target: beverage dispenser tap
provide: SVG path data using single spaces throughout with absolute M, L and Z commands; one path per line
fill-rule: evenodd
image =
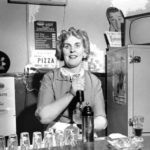
M 82 90 L 78 90 L 76 94 L 77 98 L 78 98 L 79 106 L 80 111 L 82 112 L 83 105 L 84 99 L 84 91 Z

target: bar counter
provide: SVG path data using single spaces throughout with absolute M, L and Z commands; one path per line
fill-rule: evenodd
M 50 150 L 117 150 L 115 149 L 110 149 L 112 148 L 108 147 L 108 144 L 106 140 L 97 140 L 99 141 L 84 143 L 80 143 L 77 145 L 73 147 L 72 146 L 56 147 L 51 148 Z M 139 150 L 150 150 L 150 136 L 145 136 L 144 139 L 144 147 L 141 149 Z M 127 148 L 124 150 L 134 150 L 132 149 L 127 149 Z M 43 149 L 41 150 L 45 150 L 47 149 Z M 123 150 L 125 149 L 120 149 Z

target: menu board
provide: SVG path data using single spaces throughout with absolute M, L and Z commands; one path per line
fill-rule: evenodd
M 52 21 L 36 21 L 34 22 L 35 42 L 35 50 L 41 50 L 48 49 L 51 50 L 49 49 L 53 50 L 56 49 L 56 43 L 57 33 L 56 22 Z

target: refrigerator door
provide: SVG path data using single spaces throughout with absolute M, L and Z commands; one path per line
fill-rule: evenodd
M 128 136 L 132 136 L 133 134 L 133 129 L 130 123 L 130 119 L 132 119 L 132 117 L 136 115 L 140 115 L 144 116 L 144 120 L 143 135 L 150 135 L 150 117 L 149 113 L 150 107 L 150 71 L 149 67 L 150 63 L 150 46 L 136 45 L 129 45 L 129 46 L 114 50 L 107 53 L 107 108 L 108 126 L 107 130 L 108 134 L 115 132 L 118 132 L 124 134 Z
M 116 50 L 118 51 L 113 51 L 108 53 L 107 56 L 107 113 L 108 123 L 107 132 L 108 134 L 115 133 L 121 133 L 125 135 L 129 134 L 128 133 L 128 112 L 127 89 L 127 83 L 126 85 L 127 79 L 127 51 L 125 50 Z
M 150 124 L 149 126 L 150 117 L 149 113 L 150 113 L 150 77 L 150 71 L 149 67 L 150 63 L 150 49 L 148 48 L 136 48 L 138 49 L 134 50 L 134 58 L 138 59 L 139 57 L 140 61 L 139 63 L 137 59 L 137 61 L 133 63 L 133 81 L 134 85 L 133 90 L 134 95 L 133 96 L 134 99 L 133 104 L 134 108 L 133 109 L 133 115 L 140 115 L 144 116 L 144 124 L 143 133 L 150 133 Z
M 15 133 L 16 133 L 16 117 L 15 100 L 15 88 L 14 77 L 0 77 L 0 134 L 7 136 L 10 134 Z

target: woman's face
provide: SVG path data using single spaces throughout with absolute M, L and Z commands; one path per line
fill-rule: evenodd
M 81 39 L 77 38 L 74 36 L 69 36 L 68 39 L 67 38 L 64 42 L 63 53 L 64 57 L 64 61 L 67 66 L 67 67 L 72 68 L 74 68 L 80 66 L 81 63 L 84 56 L 86 56 L 86 53 L 85 55 L 83 44 Z

